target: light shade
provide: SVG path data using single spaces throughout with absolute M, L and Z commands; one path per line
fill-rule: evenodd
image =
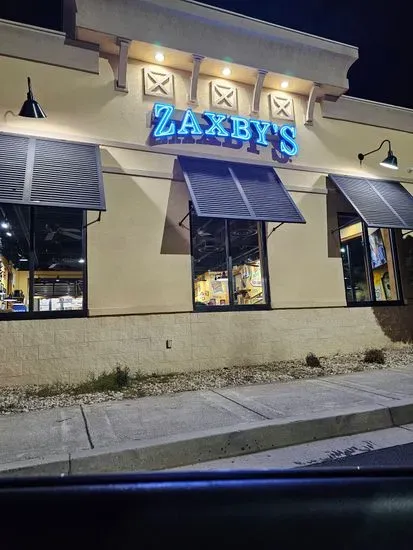
M 380 163 L 381 166 L 392 169 L 397 170 L 398 168 L 398 162 L 397 157 L 393 154 L 391 150 L 390 150 L 386 158 L 381 162 Z
M 34 99 L 33 94 L 31 88 L 31 82 L 28 76 L 28 88 L 27 99 L 23 104 L 19 113 L 19 116 L 30 118 L 45 119 L 47 116 L 38 102 Z

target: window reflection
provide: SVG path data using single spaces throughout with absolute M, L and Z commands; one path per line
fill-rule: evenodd
M 193 214 L 191 223 L 194 282 L 194 293 L 195 307 L 232 306 L 245 306 L 264 305 L 268 303 L 263 276 L 262 223 L 249 220 L 228 220 L 199 217 Z
M 234 303 L 238 305 L 252 305 L 265 303 L 264 288 L 262 279 L 261 258 L 261 240 L 259 232 L 259 224 L 254 221 L 246 220 L 244 221 L 230 221 L 230 247 L 232 259 L 233 292 L 234 296 Z
M 35 209 L 34 232 L 35 247 L 34 252 L 34 311 L 54 311 L 81 310 L 83 306 L 83 266 L 84 262 L 83 253 L 83 239 L 82 235 L 83 215 L 82 211 L 70 209 L 39 207 Z
M 339 217 L 341 252 L 343 264 L 346 296 L 348 302 L 361 302 L 370 300 L 369 290 L 365 260 L 362 225 L 358 218 L 343 216 Z
M 398 280 L 394 260 L 394 253 L 393 234 L 392 230 L 384 228 L 369 228 L 357 216 L 347 215 L 339 216 L 341 256 L 342 256 L 347 302 L 372 302 L 395 301 L 399 299 Z
M 384 301 L 397 300 L 397 293 L 396 278 L 392 250 L 390 233 L 389 229 L 375 228 L 368 228 L 368 232 L 370 249 L 370 257 L 373 279 L 375 298 L 378 301 Z
M 18 205 L 0 204 L 0 312 L 9 314 L 29 312 L 79 310 L 83 310 L 83 275 L 85 264 L 83 249 L 83 211 L 74 209 L 43 207 L 29 207 Z
M 0 312 L 7 313 L 26 312 L 29 308 L 29 280 L 30 236 L 30 221 L 29 208 L 13 205 L 0 205 Z
M 229 305 L 228 272 L 226 244 L 226 225 L 225 220 L 210 218 L 201 218 L 193 215 L 192 222 L 192 233 L 193 235 L 192 244 L 194 271 L 194 293 L 195 305 L 208 306 L 222 306 Z

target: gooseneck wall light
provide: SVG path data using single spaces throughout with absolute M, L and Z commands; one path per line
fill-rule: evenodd
M 23 104 L 19 113 L 19 116 L 24 117 L 42 119 L 46 118 L 47 116 L 38 102 L 34 99 L 31 87 L 31 80 L 29 76 L 27 79 L 28 84 L 28 88 L 27 99 Z
M 379 164 L 384 167 L 396 170 L 398 169 L 398 164 L 397 157 L 393 153 L 390 140 L 387 139 L 382 141 L 382 142 L 378 148 L 363 154 L 361 153 L 358 154 L 358 158 L 361 166 L 365 157 L 380 150 L 386 142 L 388 144 L 388 153 L 385 159 L 381 162 Z

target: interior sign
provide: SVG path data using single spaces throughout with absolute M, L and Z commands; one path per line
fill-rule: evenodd
M 242 146 L 243 142 L 266 147 L 271 144 L 287 157 L 295 156 L 298 152 L 298 146 L 296 142 L 296 129 L 294 125 L 287 124 L 280 126 L 273 122 L 208 111 L 201 113 L 195 113 L 190 109 L 178 111 L 173 105 L 161 103 L 155 103 L 151 115 L 152 139 L 159 140 L 191 137 L 195 143 L 218 145 L 224 144 L 234 140 Z M 208 141 L 208 137 L 215 142 Z M 254 152 L 259 153 L 256 149 Z

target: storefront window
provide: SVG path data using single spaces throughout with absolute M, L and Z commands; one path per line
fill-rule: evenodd
M 39 207 L 34 210 L 34 279 L 33 311 L 60 311 L 83 310 L 83 265 L 85 261 L 83 254 L 83 238 L 82 234 L 83 216 L 83 211 L 68 209 L 45 207 Z
M 392 250 L 391 233 L 389 229 L 377 228 L 368 228 L 370 251 L 371 268 L 372 272 L 375 298 L 378 301 L 392 301 L 398 299 L 396 275 Z
M 230 221 L 230 248 L 232 260 L 232 268 L 234 304 L 241 305 L 250 305 L 266 303 L 263 284 L 261 260 L 262 253 L 260 229 L 260 225 L 256 221 Z
M 263 250 L 263 234 L 264 228 L 261 222 L 249 221 L 227 220 L 199 217 L 192 215 L 191 222 L 195 309 L 201 309 L 243 307 L 259 307 L 268 304 L 267 293 L 263 273 L 266 265 Z
M 369 228 L 356 216 L 343 215 L 339 217 L 341 254 L 342 258 L 346 296 L 348 303 L 390 302 L 399 300 L 397 272 L 394 263 L 395 253 L 394 249 L 392 231 L 384 228 Z
M 73 311 L 82 312 L 86 310 L 83 295 L 85 264 L 83 220 L 83 211 L 74 209 L 43 207 L 30 207 L 2 204 L 0 210 L 0 313 L 12 316 L 25 314 L 44 315 Z
M 30 264 L 30 207 L 11 205 L 0 205 L 0 303 L 1 313 L 12 314 L 29 311 L 29 286 Z

